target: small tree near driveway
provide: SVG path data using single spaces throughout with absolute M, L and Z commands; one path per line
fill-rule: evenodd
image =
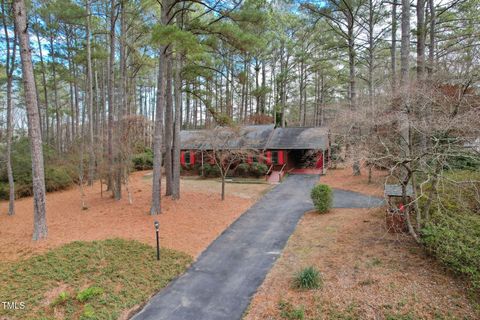
M 220 172 L 222 189 L 221 195 L 221 199 L 225 201 L 225 183 L 226 177 L 231 169 L 235 166 L 244 161 L 250 156 L 254 156 L 258 151 L 247 147 L 245 143 L 247 140 L 240 127 L 228 126 L 230 127 L 218 127 L 205 133 L 205 150 L 208 150 L 212 161 L 218 168 Z

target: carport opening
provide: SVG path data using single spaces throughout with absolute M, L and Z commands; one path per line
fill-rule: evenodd
M 289 153 L 289 162 L 291 163 L 293 167 L 297 169 L 310 168 L 316 168 L 317 163 L 318 159 L 318 152 L 317 150 L 305 149 L 301 149 L 297 150 L 290 150 Z

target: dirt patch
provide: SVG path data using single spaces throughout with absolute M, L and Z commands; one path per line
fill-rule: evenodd
M 370 183 L 368 181 L 368 170 L 362 167 L 360 176 L 353 176 L 351 167 L 345 167 L 347 168 L 329 169 L 326 175 L 321 177 L 321 183 L 326 184 L 334 188 L 358 192 L 368 195 L 374 196 L 383 197 L 383 187 L 388 174 L 386 171 L 372 170 L 372 179 Z
M 60 293 L 65 292 L 71 291 L 68 285 L 64 283 L 59 283 L 57 286 L 45 292 L 44 297 L 43 304 L 45 305 L 49 305 L 53 302 L 59 297 Z
M 155 238 L 153 223 L 157 218 L 160 223 L 160 241 L 162 246 L 185 252 L 196 257 L 227 227 L 255 202 L 260 195 L 266 192 L 270 186 L 265 184 L 253 185 L 228 184 L 226 201 L 221 201 L 219 194 L 221 190 L 220 182 L 213 180 L 181 180 L 181 200 L 175 201 L 165 196 L 162 201 L 162 214 L 158 216 L 148 215 L 151 199 L 151 173 L 146 171 L 135 173 L 131 176 L 130 187 L 133 198 L 133 204 L 129 205 L 126 194 L 122 200 L 116 201 L 106 193 L 101 198 L 99 182 L 85 189 L 88 210 L 81 210 L 80 193 L 76 188 L 47 195 L 48 240 L 37 242 L 31 241 L 33 229 L 33 203 L 31 198 L 20 199 L 16 203 L 16 215 L 11 217 L 4 214 L 0 215 L 0 260 L 13 260 L 26 257 L 76 240 L 88 241 L 119 237 L 127 239 L 134 239 L 154 246 Z M 8 203 L 4 201 L 0 203 L 0 212 L 6 212 Z
M 296 312 L 305 314 L 305 319 L 443 319 L 447 318 L 478 319 L 479 315 L 471 304 L 465 292 L 461 281 L 445 273 L 442 267 L 426 256 L 420 247 L 404 235 L 388 233 L 385 228 L 383 209 L 334 209 L 330 213 L 322 215 L 312 212 L 305 215 L 287 244 L 286 248 L 253 299 L 248 313 L 244 319 L 288 319 L 285 304 Z M 291 288 L 293 275 L 306 266 L 315 266 L 321 272 L 324 284 L 322 289 L 308 291 L 299 291 Z

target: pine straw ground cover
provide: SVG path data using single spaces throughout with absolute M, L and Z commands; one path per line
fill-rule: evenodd
M 422 248 L 405 235 L 386 233 L 383 208 L 377 209 L 333 209 L 328 213 L 321 215 L 316 212 L 307 213 L 299 223 L 281 255 L 252 300 L 243 320 L 318 319 L 385 319 L 389 320 L 432 319 L 480 319 L 480 306 L 466 289 L 467 283 L 450 274 L 436 260 L 428 257 Z M 380 171 L 374 171 L 371 185 L 367 183 L 367 172 L 362 170 L 362 176 L 353 177 L 351 168 L 329 170 L 327 175 L 321 177 L 321 183 L 337 188 L 381 196 L 386 174 Z M 298 290 L 293 287 L 295 274 L 307 267 L 313 267 L 320 271 L 322 287 L 312 290 Z
M 220 234 L 260 197 L 272 187 L 266 184 L 227 184 L 226 189 L 226 201 L 221 201 L 221 183 L 215 180 L 197 179 L 193 180 L 181 179 L 181 200 L 174 200 L 170 197 L 162 197 L 162 215 L 151 216 L 149 212 L 151 204 L 151 171 L 142 171 L 131 174 L 129 187 L 132 193 L 132 203 L 129 204 L 126 192 L 120 202 L 112 198 L 104 189 L 102 198 L 99 181 L 94 182 L 93 187 L 84 187 L 87 210 L 82 210 L 79 189 L 75 188 L 47 194 L 47 207 L 48 239 L 40 242 L 32 242 L 33 222 L 33 198 L 23 198 L 16 201 L 16 215 L 7 216 L 8 201 L 0 201 L 0 261 L 7 260 L 23 259 L 73 241 L 91 241 L 117 238 L 137 240 L 155 246 L 154 219 L 160 222 L 160 242 L 162 246 L 183 252 L 196 257 Z
M 479 306 L 469 298 L 462 281 L 446 273 L 442 267 L 432 259 L 427 257 L 422 249 L 407 237 L 387 233 L 383 227 L 383 209 L 333 209 L 331 212 L 323 215 L 313 212 L 306 214 L 289 240 L 281 256 L 254 297 L 244 320 L 265 319 L 459 319 L 480 319 Z M 324 284 L 321 288 L 313 290 L 297 290 L 292 287 L 293 279 L 296 273 L 307 266 L 316 267 L 320 272 Z
M 130 310 L 147 300 L 150 296 L 164 287 L 173 279 L 182 273 L 193 260 L 190 256 L 173 250 L 161 249 L 161 261 L 156 261 L 156 252 L 153 247 L 133 240 L 112 239 L 92 242 L 75 242 L 53 249 L 46 253 L 21 260 L 0 263 L 0 301 L 25 302 L 25 310 L 5 310 L 1 305 L 0 312 L 0 319 L 126 319 Z
M 345 164 L 345 168 L 329 169 L 326 175 L 321 177 L 321 183 L 329 185 L 332 188 L 340 189 L 358 192 L 369 195 L 383 197 L 383 189 L 385 181 L 388 175 L 388 171 L 372 170 L 372 179 L 371 183 L 368 183 L 368 170 L 362 166 L 360 176 L 353 176 L 351 165 Z

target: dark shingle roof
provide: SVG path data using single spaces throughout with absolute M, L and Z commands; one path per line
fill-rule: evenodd
M 203 146 L 205 142 L 205 139 L 204 134 L 205 136 L 204 130 L 182 130 L 180 133 L 181 149 L 202 149 Z
M 238 131 L 234 129 L 223 127 L 218 127 L 214 129 L 206 130 L 188 130 L 180 132 L 181 149 L 202 149 L 206 150 L 212 148 L 212 143 L 216 144 L 216 148 L 222 146 L 231 149 L 264 149 L 266 144 L 274 129 L 273 125 L 254 125 L 241 127 Z
M 267 149 L 322 149 L 324 150 L 328 148 L 328 130 L 324 127 L 312 127 L 308 128 L 302 127 L 294 127 L 288 128 L 276 128 L 271 138 L 267 144 Z
M 217 148 L 221 147 L 231 149 L 322 149 L 324 150 L 328 148 L 328 130 L 324 127 L 319 127 L 305 128 L 301 127 L 295 128 L 276 128 L 272 125 L 252 125 L 238 128 L 238 130 L 225 127 L 218 127 L 214 129 L 202 130 L 186 130 L 180 132 L 181 144 L 181 149 L 200 149 L 207 150 L 212 149 L 212 143 Z

